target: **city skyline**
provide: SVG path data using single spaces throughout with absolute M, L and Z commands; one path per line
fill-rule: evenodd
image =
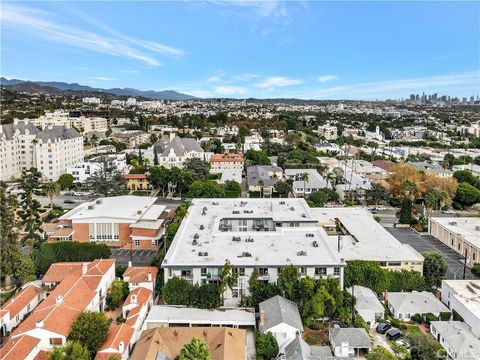
M 366 99 L 407 98 L 410 93 L 430 93 L 449 94 L 461 98 L 480 94 L 480 38 L 478 27 L 480 4 L 476 2 L 405 3 L 215 2 L 207 2 L 83 3 L 23 3 L 3 2 L 1 6 L 2 54 L 1 76 L 28 80 L 73 82 L 100 88 L 129 87 L 144 90 L 174 90 L 199 97 L 337 99 Z M 448 33 L 440 33 L 438 29 L 448 29 Z

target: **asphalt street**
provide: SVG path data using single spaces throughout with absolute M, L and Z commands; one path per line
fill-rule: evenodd
M 449 266 L 448 272 L 445 277 L 447 279 L 463 279 L 464 262 L 462 256 L 430 235 L 420 235 L 409 228 L 386 228 L 391 234 L 401 242 L 411 246 L 420 253 L 429 250 L 434 250 L 439 252 L 443 255 Z M 466 269 L 466 279 L 476 279 L 476 277 L 471 273 L 468 267 Z

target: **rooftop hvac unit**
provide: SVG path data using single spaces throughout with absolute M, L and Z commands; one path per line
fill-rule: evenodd
M 194 239 L 199 239 L 199 234 L 197 233 L 194 234 Z
M 317 248 L 318 246 L 318 242 L 317 241 L 313 241 L 312 246 L 313 244 L 313 247 Z
M 307 255 L 306 251 L 299 251 L 298 253 L 297 251 L 297 256 L 306 256 Z
M 450 224 L 448 225 L 456 226 L 457 224 L 457 222 L 456 221 L 452 221 L 448 223 Z
M 94 209 L 94 205 L 89 205 L 88 208 L 90 210 Z
M 241 213 L 237 210 L 233 210 L 232 213 L 234 214 L 238 214 Z
M 292 211 L 295 211 L 295 208 L 294 207 L 290 207 L 291 212 Z
M 198 244 L 197 240 L 195 238 L 192 242 L 192 246 L 193 244 L 194 246 Z
M 204 225 L 200 225 L 200 230 L 204 230 Z
M 102 199 L 98 199 L 94 202 L 97 204 L 101 204 L 102 203 Z
M 241 240 L 240 236 L 233 236 L 232 239 L 232 241 L 236 241 L 237 242 L 241 241 Z
M 245 242 L 254 242 L 254 239 L 252 238 L 247 238 L 246 237 Z
M 208 252 L 200 252 L 199 251 L 198 256 L 208 256 Z
M 281 205 L 285 205 L 285 201 L 280 201 L 279 204 Z

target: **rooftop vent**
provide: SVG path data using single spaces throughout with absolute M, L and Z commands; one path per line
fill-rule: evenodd
M 199 239 L 199 234 L 197 233 L 194 234 L 194 239 Z
M 207 207 L 203 207 L 202 211 L 202 215 L 206 215 Z
M 307 254 L 307 252 L 305 251 L 299 251 L 298 253 L 297 251 L 297 256 L 306 256 Z
M 246 237 L 245 242 L 254 242 L 254 239 L 252 238 L 247 238 Z
M 457 222 L 456 221 L 452 221 L 448 223 L 450 224 L 448 225 L 456 226 L 457 224 Z
M 193 244 L 194 246 L 198 244 L 197 240 L 195 238 L 192 242 L 192 246 Z
M 42 320 L 37 320 L 35 326 L 36 324 L 36 328 L 43 328 L 44 326 L 44 321 Z
M 281 205 L 285 205 L 285 201 L 280 201 L 279 204 Z
M 212 202 L 212 205 L 219 205 L 219 203 L 217 202 Z
M 198 256 L 208 256 L 208 252 L 200 252 L 199 251 Z
M 137 215 L 141 215 L 142 214 L 142 210 L 137 210 Z
M 241 212 L 238 210 L 233 210 L 232 213 L 234 214 L 238 214 Z
M 301 216 L 302 218 L 306 218 L 306 214 L 304 213 L 302 213 Z
M 240 206 L 244 206 L 248 204 L 247 203 L 246 201 L 241 201 L 240 204 Z
M 291 212 L 292 211 L 295 211 L 295 208 L 294 207 L 290 207 Z
M 89 205 L 88 208 L 90 210 L 94 209 L 94 205 L 92 204 L 93 205 Z
M 97 204 L 101 204 L 102 203 L 102 199 L 98 199 L 94 202 Z
M 241 237 L 239 236 L 233 236 L 232 239 L 232 241 L 238 242 L 241 241 Z
M 252 254 L 248 252 L 242 252 L 241 258 L 242 257 L 252 257 Z
M 204 225 L 200 225 L 200 230 L 204 230 Z
M 318 242 L 317 241 L 313 241 L 312 246 L 313 244 L 313 247 L 317 248 L 318 246 Z
M 306 237 L 314 237 L 314 234 L 312 233 L 306 233 Z

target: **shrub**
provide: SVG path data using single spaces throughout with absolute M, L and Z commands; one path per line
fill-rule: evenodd
M 263 355 L 265 359 L 271 359 L 276 357 L 279 350 L 277 342 L 275 338 L 271 332 L 266 333 L 258 334 L 256 340 L 256 350 L 258 355 Z
M 439 317 L 441 321 L 449 321 L 452 316 L 453 315 L 449 312 L 441 312 Z
M 478 277 L 480 277 L 480 263 L 475 263 L 471 269 L 472 274 L 473 274 Z
M 423 322 L 423 319 L 421 315 L 420 314 L 416 314 L 410 317 L 411 321 L 415 323 L 420 324 Z
M 438 317 L 431 313 L 427 313 L 426 316 L 426 323 L 429 324 L 430 324 L 431 321 L 437 321 L 438 319 Z

